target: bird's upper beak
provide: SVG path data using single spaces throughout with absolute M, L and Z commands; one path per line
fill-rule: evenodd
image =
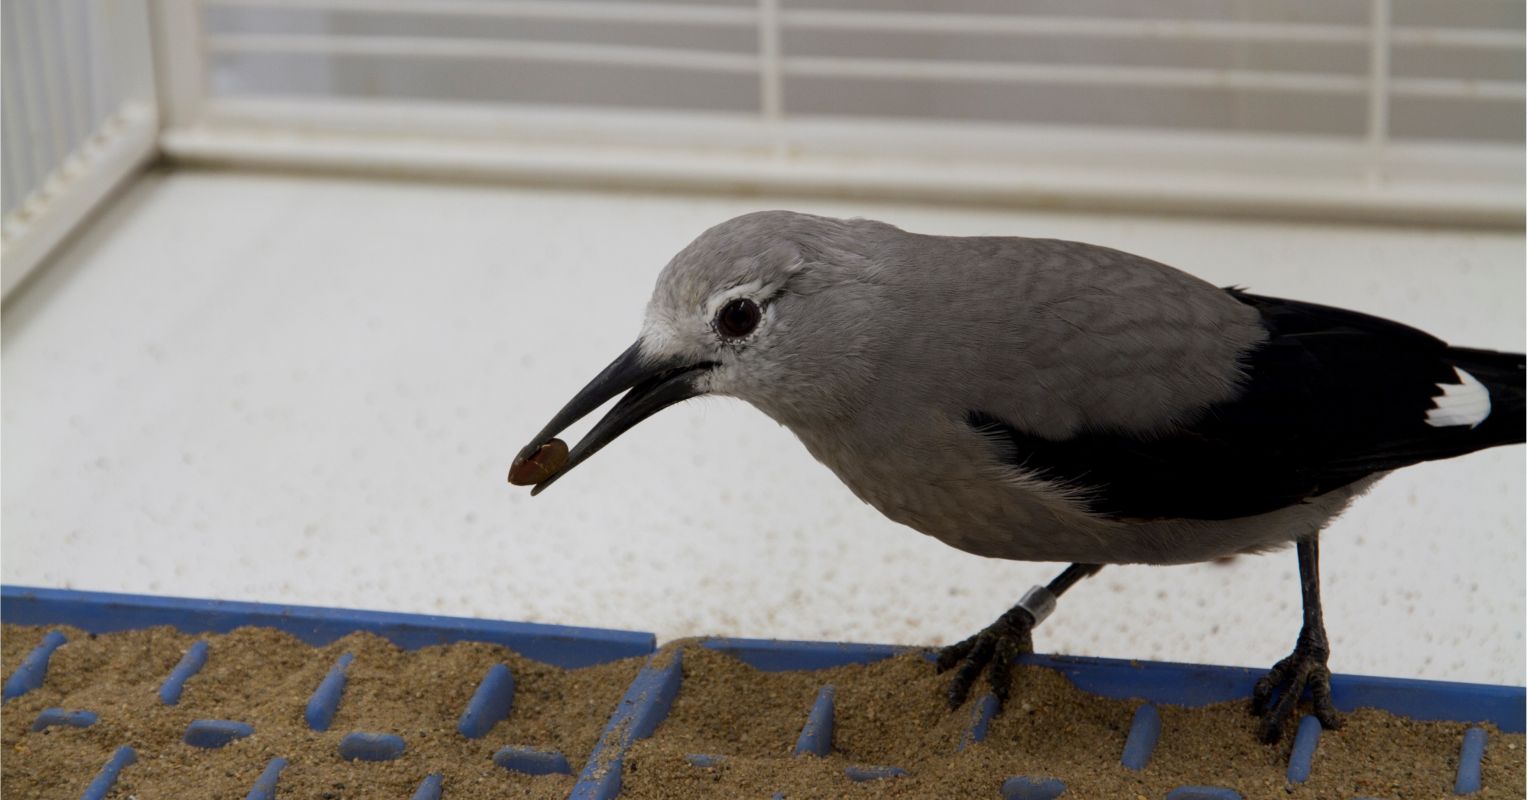
M 627 349 L 570 400 L 517 456 L 511 471 L 513 483 L 516 471 L 544 445 L 564 429 L 623 391 L 630 389 L 568 454 L 565 464 L 535 484 L 531 492 L 533 496 L 544 490 L 560 477 L 639 422 L 669 406 L 703 393 L 697 380 L 715 365 L 709 362 L 689 363 L 676 358 L 652 360 L 642 358 L 639 341 Z

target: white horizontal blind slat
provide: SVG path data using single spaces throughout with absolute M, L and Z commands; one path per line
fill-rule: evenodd
M 206 6 L 212 8 L 324 11 L 386 15 L 515 19 L 573 20 L 694 26 L 720 26 L 753 27 L 757 22 L 756 10 L 749 7 L 721 7 L 681 4 L 601 2 L 597 0 L 570 2 L 558 0 L 429 0 L 423 3 L 412 0 L 203 0 Z
M 662 67 L 680 69 L 754 73 L 760 68 L 757 56 L 672 48 L 660 48 L 507 40 L 490 41 L 456 38 L 357 36 L 313 36 L 243 34 L 208 37 L 208 50 L 213 53 L 276 53 L 464 60 L 468 61 L 497 60 L 555 61 L 605 65 Z
M 1182 168 L 1224 175 L 1214 188 L 1267 178 L 1244 167 L 1248 155 L 1307 139 L 1344 144 L 1340 174 L 1377 198 L 1394 191 L 1402 175 L 1444 176 L 1443 161 L 1403 162 L 1432 150 L 1395 147 L 1413 141 L 1482 152 L 1508 176 L 1523 133 L 1522 12 L 1496 2 L 1424 6 L 1409 1 L 1393 14 L 1374 11 L 1384 0 L 1279 0 L 1143 5 L 1126 0 L 1097 0 L 1083 7 L 1020 2 L 1009 11 L 984 0 L 952 0 L 912 11 L 853 0 L 622 0 L 204 0 L 211 87 L 206 119 L 258 129 L 278 123 L 225 112 L 270 99 L 307 118 L 297 128 L 317 136 L 359 129 L 355 101 L 396 109 L 370 136 L 417 137 L 443 128 L 416 112 L 419 104 L 479 108 L 496 123 L 451 130 L 453 137 L 509 147 L 545 133 L 517 121 L 536 108 L 571 121 L 586 111 L 599 119 L 551 141 L 625 147 L 648 120 L 671 131 L 668 140 L 744 158 L 760 147 L 782 168 L 793 159 L 841 157 L 932 160 L 1005 169 L 1032 160 L 1021 140 L 1031 132 L 1049 141 L 1098 131 L 1117 149 L 1150 139 L 1178 142 L 1184 153 L 1208 153 L 1202 142 L 1223 140 L 1241 156 L 1188 158 Z M 1099 151 L 1080 151 L 1043 164 L 1084 174 L 1104 159 Z M 1458 178 L 1493 198 L 1505 196 L 1486 170 Z M 849 192 L 874 177 L 861 170 L 837 170 Z M 729 120 L 711 138 L 685 115 Z M 820 123 L 858 132 L 845 139 L 823 137 Z M 641 146 L 666 146 L 662 135 L 641 142 Z M 390 156 L 416 151 L 399 145 Z

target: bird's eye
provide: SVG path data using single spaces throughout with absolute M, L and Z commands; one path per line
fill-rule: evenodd
M 725 338 L 734 339 L 746 336 L 754 330 L 760 321 L 762 312 L 758 305 L 752 300 L 740 297 L 729 302 L 718 312 L 715 322 L 716 331 Z

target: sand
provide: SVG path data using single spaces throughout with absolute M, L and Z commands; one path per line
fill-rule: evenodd
M 45 686 L 3 707 L 3 778 L 6 798 L 76 797 L 118 746 L 131 743 L 141 759 L 123 772 L 111 797 L 243 797 L 272 756 L 291 760 L 280 781 L 281 798 L 407 798 L 428 772 L 444 773 L 446 797 L 566 797 L 574 778 L 513 774 L 492 764 L 491 753 L 510 743 L 560 749 L 577 773 L 642 660 L 636 658 L 576 671 L 554 669 L 493 645 L 468 642 L 404 652 L 379 637 L 358 633 L 317 649 L 275 630 L 250 628 L 208 637 L 212 655 L 174 708 L 159 704 L 157 687 L 195 638 L 164 627 L 95 637 L 64 629 L 71 641 L 55 653 Z M 1346 714 L 1342 730 L 1324 732 L 1310 780 L 1295 786 L 1284 780 L 1292 732 L 1276 747 L 1258 743 L 1244 703 L 1189 709 L 1162 705 L 1162 738 L 1147 768 L 1137 773 L 1119 766 L 1120 751 L 1137 703 L 1084 694 L 1051 669 L 1018 668 L 1011 707 L 993 721 L 986 741 L 956 752 L 975 705 L 950 713 L 942 701 L 945 680 L 920 653 L 910 652 L 878 663 L 811 672 L 765 673 L 691 642 L 683 642 L 684 681 L 668 718 L 649 739 L 636 743 L 625 761 L 622 797 L 785 797 L 994 798 L 1008 776 L 1059 777 L 1078 798 L 1160 798 L 1180 784 L 1236 787 L 1246 798 L 1450 798 L 1464 724 L 1415 722 L 1368 709 Z M 518 682 L 514 713 L 479 741 L 457 734 L 457 717 L 490 665 L 508 663 Z M 1524 736 L 1501 734 L 1490 726 L 1480 798 L 1524 797 Z M 313 689 L 343 651 L 355 654 L 345 698 L 328 733 L 308 731 L 301 714 Z M 827 682 L 836 686 L 835 750 L 825 758 L 790 755 L 818 689 Z M 395 733 L 408 743 L 404 757 L 384 763 L 346 762 L 336 755 L 339 738 L 356 730 Z M 235 719 L 253 724 L 257 733 L 219 750 L 200 750 L 180 742 L 187 723 L 196 718 Z M 88 729 L 27 730 L 39 710 L 51 706 L 95 710 L 102 720 Z M 5 625 L 0 657 L 7 677 L 49 629 Z M 856 784 L 844 774 L 849 766 L 900 766 L 907 776 Z M 720 765 L 704 768 L 688 763 L 689 754 L 722 755 Z
M 273 629 L 247 628 L 211 637 L 208 664 L 187 683 L 179 705 L 162 706 L 157 694 L 160 683 L 196 638 L 165 627 L 89 638 L 76 632 L 54 655 L 44 687 L 5 704 L 2 713 L 5 798 L 76 798 L 119 745 L 130 744 L 140 759 L 122 772 L 111 797 L 243 797 L 273 756 L 290 760 L 279 781 L 282 798 L 407 798 L 430 772 L 442 772 L 448 797 L 564 798 L 574 785 L 572 776 L 526 776 L 493 765 L 491 755 L 506 744 L 560 749 L 576 771 L 582 766 L 625 688 L 642 665 L 637 658 L 579 670 L 563 670 L 520 657 L 502 646 L 466 642 L 404 652 L 380 637 L 357 632 L 319 649 Z M 517 680 L 513 712 L 480 740 L 467 740 L 456 731 L 457 719 L 490 665 L 505 662 Z M 343 700 L 328 732 L 309 731 L 302 715 L 312 691 L 343 652 L 354 653 Z M 338 740 L 351 731 L 393 733 L 406 740 L 406 754 L 391 762 L 347 762 L 337 755 Z M 255 734 L 217 750 L 196 749 L 181 742 L 187 723 L 198 718 L 239 720 L 254 725 Z M 86 729 L 55 727 L 36 733 L 27 730 L 39 711 L 50 706 L 97 711 L 101 721 Z M 5 625 L 3 643 L 6 675 L 47 630 Z
M 1348 798 L 1365 795 L 1394 799 L 1451 797 L 1464 723 L 1419 723 L 1368 708 L 1346 715 L 1343 730 L 1323 732 L 1311 779 L 1293 787 L 1284 780 L 1293 731 L 1278 746 L 1256 741 L 1255 722 L 1243 702 L 1189 709 L 1161 705 L 1162 735 L 1150 764 L 1139 773 L 1120 766 L 1121 749 L 1138 702 L 1108 699 L 1080 692 L 1056 671 L 1029 667 L 1018 669 L 1010 708 L 992 722 L 985 742 L 955 752 L 974 711 L 974 701 L 952 714 L 943 703 L 945 681 L 921 653 L 911 652 L 875 664 L 849 666 L 812 673 L 763 673 L 731 657 L 696 646 L 685 647 L 683 683 L 667 721 L 649 739 L 634 745 L 623 778 L 623 798 L 704 797 L 766 797 L 779 790 L 788 798 L 999 798 L 999 788 L 1009 776 L 1058 777 L 1069 785 L 1065 798 L 1162 798 L 1174 787 L 1188 784 L 1230 786 L 1249 798 Z M 1483 766 L 1483 798 L 1523 797 L 1524 736 L 1500 734 L 1489 724 L 1490 737 Z M 827 682 L 835 685 L 837 721 L 833 752 L 826 758 L 790 755 L 819 687 Z M 856 784 L 844 774 L 849 765 L 901 767 L 908 776 Z M 722 755 L 721 765 L 702 769 L 685 760 L 691 754 Z

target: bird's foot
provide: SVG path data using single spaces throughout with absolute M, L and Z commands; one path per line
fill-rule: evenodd
M 1340 728 L 1341 722 L 1331 697 L 1330 672 L 1327 666 L 1329 651 L 1324 636 L 1314 637 L 1302 632 L 1294 651 L 1274 666 L 1254 687 L 1251 712 L 1261 718 L 1258 729 L 1259 738 L 1271 745 L 1279 740 L 1285 723 L 1302 695 L 1308 688 L 1311 694 L 1314 714 L 1325 729 Z
M 963 641 L 940 650 L 936 664 L 938 672 L 942 673 L 954 667 L 956 671 L 949 687 L 947 697 L 951 709 L 958 708 L 967 698 L 973 685 L 984 670 L 993 694 L 1001 708 L 1008 698 L 1011 665 L 1019 655 L 1033 653 L 1032 630 L 1036 624 L 1034 616 L 1024 608 L 1015 607 L 979 633 Z

